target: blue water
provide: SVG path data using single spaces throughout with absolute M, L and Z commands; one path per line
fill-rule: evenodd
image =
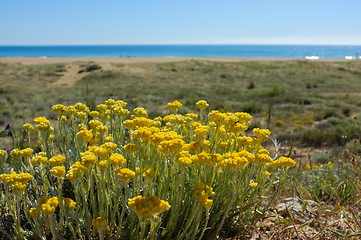
M 0 57 L 234 57 L 257 58 L 304 58 L 307 56 L 318 56 L 321 58 L 344 58 L 347 56 L 359 57 L 361 53 L 361 46 L 326 46 L 296 45 L 103 45 L 96 45 L 92 46 L 87 46 L 0 46 Z

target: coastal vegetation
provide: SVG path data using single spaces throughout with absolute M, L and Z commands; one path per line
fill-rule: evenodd
M 210 239 L 236 237 L 250 238 L 257 236 L 269 239 L 297 237 L 355 239 L 361 235 L 360 207 L 361 187 L 360 164 L 361 142 L 360 115 L 361 61 L 255 60 L 235 60 L 190 59 L 175 61 L 120 61 L 108 62 L 87 61 L 32 64 L 0 63 L 0 124 L 3 129 L 0 133 L 1 200 L 0 236 L 11 239 L 72 239 L 144 239 Z

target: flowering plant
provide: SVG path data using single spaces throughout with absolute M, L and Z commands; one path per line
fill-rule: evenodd
M 209 105 L 204 99 L 196 103 L 200 111 L 200 117 L 194 113 L 183 115 L 177 113 L 182 106 L 177 100 L 167 105 L 172 113 L 163 117 L 149 118 L 146 109 L 138 107 L 134 109 L 131 116 L 125 101 L 109 99 L 97 106 L 98 111 L 90 111 L 86 105 L 78 103 L 73 106 L 54 105 L 52 109 L 58 116 L 58 123 L 52 123 L 44 117 L 38 117 L 34 119 L 38 137 L 35 142 L 31 136 L 35 131 L 30 122 L 24 125 L 28 149 L 14 149 L 9 155 L 5 152 L 0 152 L 1 173 L 0 178 L 5 187 L 0 196 L 4 210 L 12 215 L 16 224 L 14 233 L 17 239 L 25 239 L 32 234 L 44 240 L 49 228 L 54 239 L 71 235 L 73 239 L 93 239 L 97 231 L 100 238 L 118 239 L 123 236 L 134 239 L 192 239 L 199 238 L 216 239 L 225 223 L 237 221 L 245 225 L 251 225 L 264 214 L 277 195 L 285 179 L 285 171 L 296 164 L 292 159 L 283 157 L 274 159 L 263 146 L 271 134 L 269 130 L 254 128 L 252 132 L 247 131 L 251 123 L 252 116 L 245 112 L 229 113 L 211 111 L 206 118 L 205 111 Z M 22 230 L 20 221 L 20 208 L 23 208 L 26 218 L 33 230 L 31 233 Z M 9 172 L 10 167 L 22 173 Z M 4 229 L 0 229 L 5 234 L 11 236 Z M 34 146 L 39 146 L 40 150 L 36 151 Z

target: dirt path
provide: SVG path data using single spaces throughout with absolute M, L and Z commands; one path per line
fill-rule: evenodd
M 81 68 L 79 65 L 74 64 L 70 64 L 66 66 L 66 72 L 64 72 L 64 75 L 59 78 L 56 82 L 52 83 L 51 87 L 70 87 L 74 86 L 75 83 L 80 80 L 88 74 L 87 72 L 78 73 Z

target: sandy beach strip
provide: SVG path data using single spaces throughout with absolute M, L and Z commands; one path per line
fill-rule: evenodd
M 195 60 L 206 61 L 232 62 L 251 61 L 265 62 L 276 61 L 292 61 L 296 60 L 315 61 L 346 61 L 343 59 L 330 59 L 308 60 L 303 59 L 283 58 L 208 58 L 186 57 L 176 57 L 172 58 L 166 57 L 160 57 L 140 58 L 136 57 L 124 58 L 90 58 L 92 57 L 84 58 L 59 58 L 53 57 L 46 58 L 32 57 L 16 58 L 8 57 L 0 58 L 0 63 L 19 64 L 25 64 L 23 65 L 32 64 L 42 64 L 65 63 L 88 62 L 94 62 L 102 64 L 117 63 L 123 63 L 127 64 L 136 63 L 157 63 L 174 62 Z

